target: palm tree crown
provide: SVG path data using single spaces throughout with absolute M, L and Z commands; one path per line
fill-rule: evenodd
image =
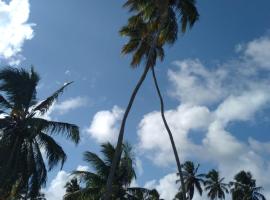
M 115 149 L 110 143 L 106 143 L 101 145 L 101 151 L 103 158 L 100 157 L 96 154 L 88 151 L 84 153 L 84 160 L 89 163 L 94 170 L 94 172 L 86 171 L 74 171 L 73 174 L 80 178 L 84 182 L 86 187 L 82 188 L 78 191 L 65 196 L 65 199 L 76 199 L 81 197 L 93 199 L 100 199 L 105 190 L 106 182 L 112 162 Z M 117 169 L 116 177 L 113 184 L 113 192 L 111 196 L 112 199 L 117 199 L 117 197 L 124 197 L 126 193 L 126 190 L 130 184 L 133 178 L 137 177 L 136 176 L 134 168 L 133 157 L 132 153 L 131 148 L 128 144 L 123 145 L 123 150 L 119 167 Z
M 232 198 L 234 200 L 266 200 L 266 199 L 263 194 L 260 193 L 263 188 L 261 187 L 257 187 L 256 185 L 256 181 L 257 180 L 253 179 L 251 172 L 241 171 L 239 173 L 235 175 L 234 179 L 236 180 L 232 182 L 229 184 L 233 187 L 231 188 Z
M 228 184 L 226 184 L 222 181 L 224 181 L 224 178 L 220 178 L 219 173 L 219 172 L 214 169 L 213 169 L 206 175 L 205 186 L 205 190 L 208 191 L 209 191 L 207 195 L 211 200 L 220 199 L 225 199 L 225 193 L 229 193 L 228 186 Z
M 99 200 L 102 196 L 105 190 L 107 177 L 108 177 L 110 168 L 112 164 L 115 149 L 112 144 L 108 143 L 101 144 L 101 152 L 103 156 L 102 158 L 96 154 L 88 151 L 84 153 L 84 160 L 90 165 L 94 172 L 86 171 L 74 171 L 73 174 L 81 180 L 85 185 L 85 187 L 82 187 L 78 190 L 71 192 L 67 193 L 64 198 L 66 200 L 78 200 L 82 199 Z M 136 187 L 130 187 L 131 181 L 136 178 L 136 175 L 134 167 L 134 159 L 131 146 L 126 142 L 123 146 L 123 151 L 121 155 L 121 160 L 116 172 L 116 178 L 114 179 L 113 186 L 112 194 L 110 195 L 110 199 L 115 200 L 121 199 L 126 200 L 159 200 L 159 193 L 155 190 L 149 190 L 144 188 Z
M 60 163 L 62 167 L 67 157 L 61 146 L 53 139 L 51 135 L 62 133 L 69 139 L 77 144 L 79 141 L 79 129 L 76 125 L 67 123 L 51 121 L 43 118 L 42 117 L 48 110 L 63 91 L 70 83 L 66 84 L 46 99 L 44 101 L 38 102 L 36 95 L 36 88 L 39 81 L 39 75 L 32 69 L 29 73 L 27 70 L 8 67 L 0 70 L 0 111 L 1 115 L 0 122 L 0 186 L 0 195 L 7 199 L 11 195 L 15 196 L 23 191 L 27 191 L 25 195 L 33 198 L 38 195 L 39 189 L 46 183 L 47 173 L 46 165 L 43 158 L 45 156 L 48 162 L 48 169 L 50 170 Z
M 203 174 L 197 174 L 198 170 L 200 165 L 199 164 L 195 167 L 194 163 L 191 161 L 186 161 L 183 165 L 183 172 L 184 180 L 186 191 L 190 200 L 193 198 L 195 189 L 198 191 L 201 196 L 203 191 L 201 185 L 202 184 L 204 184 L 204 179 L 202 179 L 206 176 Z

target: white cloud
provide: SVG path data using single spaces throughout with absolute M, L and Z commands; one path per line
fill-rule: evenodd
M 257 64 L 257 66 L 268 69 L 270 69 L 270 38 L 268 37 L 262 37 L 258 39 L 256 39 L 248 43 L 245 50 L 244 51 L 245 56 L 246 56 Z
M 1 34 L 0 41 L 0 60 L 5 61 L 11 64 L 18 64 L 21 57 L 20 53 L 22 49 L 23 44 L 25 40 L 29 40 L 33 38 L 33 33 L 32 24 L 27 23 L 29 18 L 30 10 L 29 0 L 12 0 L 8 3 L 2 0 L 0 0 L 0 36 Z
M 178 67 L 178 71 L 169 70 L 168 75 L 169 79 L 172 83 L 174 85 L 173 92 L 171 92 L 172 96 L 176 96 L 182 103 L 197 104 L 201 105 L 204 104 L 209 104 L 214 103 L 218 101 L 225 95 L 226 95 L 222 89 L 222 80 L 227 76 L 227 72 L 221 69 L 214 71 L 210 71 L 206 70 L 202 63 L 197 59 L 194 60 L 189 59 L 175 62 Z
M 63 170 L 61 171 L 59 171 L 55 177 L 54 177 L 50 183 L 47 188 L 42 191 L 45 195 L 47 200 L 62 200 L 64 195 L 65 195 L 66 191 L 65 187 L 64 187 L 68 181 L 70 181 L 74 176 L 67 172 Z M 84 171 L 88 171 L 90 167 L 86 166 L 78 165 L 79 166 L 75 169 L 77 170 Z
M 78 96 L 78 97 L 68 99 L 59 103 L 54 104 L 53 108 L 52 108 L 54 112 L 56 112 L 60 114 L 64 114 L 75 109 L 85 106 L 88 104 L 88 100 L 87 98 Z
M 47 199 L 48 200 L 62 200 L 64 195 L 65 195 L 65 189 L 64 187 L 66 183 L 70 180 L 71 180 L 71 178 L 70 174 L 64 171 L 60 171 L 56 176 L 50 183 L 47 189 L 43 191 Z
M 48 120 L 52 120 L 52 115 L 62 115 L 67 113 L 73 110 L 77 109 L 81 107 L 87 106 L 89 104 L 89 100 L 85 97 L 81 97 L 80 96 L 71 98 L 68 99 L 63 101 L 58 103 L 59 102 L 54 102 L 52 106 L 50 108 L 45 114 L 46 115 L 40 116 L 43 118 Z
M 144 187 L 150 189 L 154 189 L 154 188 L 159 192 L 160 196 L 160 198 L 162 198 L 166 200 L 172 200 L 175 196 L 177 192 L 179 189 L 179 184 L 176 184 L 176 180 L 178 180 L 178 178 L 176 174 L 174 172 L 163 177 L 158 181 L 156 180 L 152 180 L 145 183 Z
M 100 143 L 107 142 L 115 142 L 118 134 L 118 126 L 121 119 L 122 119 L 123 111 L 122 109 L 116 106 L 114 106 L 111 111 L 109 110 L 105 110 L 97 112 L 93 118 L 89 128 L 87 130 L 88 133 L 95 139 Z
M 199 146 L 193 143 L 188 136 L 188 132 L 192 130 L 206 130 L 209 124 L 212 120 L 212 116 L 208 108 L 200 106 L 195 106 L 184 104 L 178 106 L 176 110 L 169 110 L 165 113 L 167 120 L 169 124 L 174 137 L 175 142 L 177 146 L 182 159 L 186 157 L 195 153 Z M 174 162 L 174 156 L 172 152 L 171 145 L 168 134 L 165 130 L 161 117 L 159 112 L 151 112 L 143 117 L 139 125 L 138 133 L 139 139 L 139 149 L 145 152 L 147 156 L 151 158 L 155 163 L 161 166 L 167 165 Z
M 251 172 L 257 180 L 257 183 L 265 188 L 265 194 L 270 193 L 270 183 L 268 179 L 270 175 L 270 160 L 266 157 L 270 152 L 270 141 L 265 141 L 261 142 L 251 138 L 246 134 L 248 141 L 237 138 L 234 132 L 230 131 L 228 127 L 232 123 L 244 122 L 247 123 L 251 121 L 256 124 L 256 119 L 257 113 L 268 107 L 270 99 L 270 83 L 269 79 L 270 71 L 270 37 L 262 37 L 238 48 L 240 54 L 237 59 L 222 63 L 215 67 L 208 68 L 201 63 L 198 59 L 180 61 L 176 62 L 177 70 L 169 70 L 168 77 L 174 87 L 170 92 L 172 96 L 177 98 L 182 103 L 174 109 L 166 110 L 166 116 L 173 133 L 176 145 L 179 151 L 181 159 L 196 159 L 204 163 L 209 162 L 214 163 L 228 182 L 236 173 L 243 169 Z M 162 166 L 175 163 L 169 140 L 162 123 L 159 112 L 154 111 L 145 115 L 138 126 L 139 146 L 143 155 L 145 155 L 157 164 Z M 194 141 L 193 134 L 200 134 L 199 140 Z M 156 182 L 150 182 L 149 185 L 156 185 Z

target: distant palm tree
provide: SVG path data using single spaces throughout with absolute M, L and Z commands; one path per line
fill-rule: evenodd
M 8 199 L 9 197 L 16 196 L 23 191 L 27 191 L 25 198 L 35 198 L 39 193 L 40 188 L 45 185 L 47 176 L 47 169 L 43 158 L 46 157 L 48 162 L 48 170 L 50 170 L 60 163 L 62 167 L 67 157 L 61 146 L 53 139 L 52 135 L 58 134 L 62 134 L 67 138 L 77 144 L 79 141 L 79 128 L 75 125 L 67 123 L 53 121 L 41 118 L 49 109 L 62 92 L 70 83 L 66 84 L 49 97 L 43 101 L 38 102 L 36 95 L 36 88 L 39 81 L 39 76 L 33 69 L 29 72 L 24 69 L 20 69 L 8 67 L 0 70 L 0 111 L 1 115 L 0 120 L 0 192 L 0 198 Z
M 213 169 L 206 175 L 205 186 L 205 190 L 208 191 L 209 191 L 207 195 L 211 200 L 224 199 L 225 199 L 225 193 L 229 193 L 228 186 L 228 184 L 224 183 L 224 178 L 220 178 L 219 173 L 219 172 L 214 169 Z
M 195 189 L 197 190 L 200 195 L 202 195 L 203 190 L 201 184 L 204 184 L 204 180 L 205 174 L 197 174 L 198 170 L 200 165 L 199 164 L 195 167 L 194 163 L 191 161 L 186 161 L 183 165 L 183 172 L 185 188 L 187 192 L 189 200 L 193 199 Z
M 262 190 L 262 187 L 257 187 L 256 185 L 256 181 L 257 180 L 253 179 L 251 172 L 241 171 L 239 173 L 235 175 L 234 180 L 236 181 L 231 182 L 230 185 L 232 186 L 231 190 L 232 196 L 232 200 L 266 200 L 265 196 L 259 192 Z
M 159 194 L 156 189 L 152 189 L 152 190 L 144 188 L 138 188 L 134 187 L 132 188 L 128 188 L 127 191 L 127 195 L 126 199 L 131 200 L 161 200 Z
M 97 200 L 101 198 L 105 190 L 106 182 L 112 162 L 115 149 L 110 143 L 106 143 L 101 145 L 101 151 L 103 155 L 103 159 L 96 154 L 88 151 L 84 153 L 84 159 L 94 170 L 94 172 L 86 171 L 74 171 L 73 175 L 77 176 L 86 186 L 77 191 L 65 195 L 64 200 L 70 200 L 68 199 L 74 200 L 82 198 Z M 121 157 L 120 164 L 117 169 L 116 173 L 116 177 L 113 183 L 113 191 L 109 199 L 124 199 L 127 194 L 127 190 L 131 182 L 136 176 L 134 168 L 133 158 L 132 151 L 130 145 L 126 143 L 123 146 L 123 152 Z
M 123 47 L 122 51 L 124 54 L 133 53 L 133 56 L 131 64 L 134 67 L 140 64 L 143 59 L 145 59 L 145 67 L 143 73 L 132 94 L 124 115 L 119 133 L 116 151 L 113 164 L 108 178 L 105 196 L 107 200 L 111 189 L 114 174 L 120 159 L 120 155 L 124 134 L 125 124 L 130 110 L 137 93 L 145 79 L 148 72 L 151 69 L 160 100 L 162 118 L 170 138 L 176 160 L 181 181 L 183 185 L 183 179 L 179 157 L 175 146 L 172 134 L 170 130 L 164 114 L 164 108 L 163 101 L 156 79 L 154 69 L 157 58 L 164 59 L 164 51 L 163 46 L 166 44 L 173 44 L 177 38 L 178 29 L 177 16 L 180 16 L 180 18 L 183 34 L 188 26 L 192 27 L 198 18 L 199 15 L 195 6 L 195 0 L 166 0 L 162 1 L 148 0 L 127 0 L 124 6 L 129 8 L 131 12 L 135 13 L 128 21 L 128 25 L 123 27 L 120 32 L 121 36 L 126 36 L 130 38 L 127 44 Z M 184 192 L 186 190 L 182 188 Z

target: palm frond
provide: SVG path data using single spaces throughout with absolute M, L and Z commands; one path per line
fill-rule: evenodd
M 39 112 L 42 114 L 45 114 L 56 100 L 57 100 L 60 94 L 63 93 L 64 89 L 73 82 L 69 82 L 65 84 L 63 85 L 65 86 L 63 86 L 55 92 L 49 97 L 45 100 L 43 101 L 34 108 L 33 111 L 36 112 L 38 111 Z
M 0 107 L 4 109 L 11 109 L 12 107 L 12 106 L 1 94 L 0 97 Z
M 40 146 L 43 147 L 44 151 L 45 151 L 48 161 L 49 171 L 59 163 L 61 163 L 61 170 L 63 166 L 65 161 L 66 161 L 67 157 L 65 153 L 60 145 L 56 143 L 54 139 L 48 135 L 44 133 L 40 132 L 37 136 L 37 140 Z
M 34 71 L 32 67 L 31 73 L 28 73 L 25 69 L 21 69 L 9 67 L 6 67 L 0 71 L 0 78 L 1 82 L 0 87 L 0 91 L 2 91 L 5 93 L 7 98 L 10 103 L 12 103 L 15 108 L 20 109 L 25 108 L 23 109 L 28 109 L 30 105 L 34 104 L 36 100 L 36 87 L 39 81 L 39 76 Z
M 80 139 L 79 128 L 77 125 L 62 122 L 50 121 L 45 119 L 39 118 L 30 118 L 28 121 L 29 124 L 34 127 L 39 131 L 43 131 L 47 133 L 54 134 L 60 134 L 65 135 L 67 139 L 71 139 L 75 144 L 79 144 L 78 143 Z
M 107 142 L 109 143 L 105 143 L 101 145 L 101 149 L 102 147 L 101 151 L 104 156 L 104 160 L 107 166 L 110 166 L 112 163 L 115 151 L 115 150 L 114 146 L 111 143 Z
M 98 174 L 99 175 L 103 177 L 107 177 L 109 172 L 110 166 L 107 166 L 103 160 L 96 154 L 88 151 L 86 151 L 83 156 L 83 160 L 87 162 L 94 167 L 95 170 Z

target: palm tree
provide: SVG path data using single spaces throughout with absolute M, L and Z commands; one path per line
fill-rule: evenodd
M 159 194 L 156 189 L 152 189 L 152 190 L 144 188 L 132 187 L 134 188 L 128 188 L 127 191 L 127 199 L 132 200 L 161 200 Z
M 183 165 L 183 173 L 185 188 L 187 192 L 188 196 L 188 199 L 190 200 L 193 198 L 195 189 L 199 192 L 199 193 L 201 196 L 203 191 L 201 185 L 202 184 L 204 184 L 204 180 L 205 174 L 197 174 L 198 170 L 200 165 L 198 163 L 196 167 L 192 161 L 186 161 Z M 178 179 L 177 183 L 179 181 Z M 184 194 L 183 196 L 185 196 Z
M 199 15 L 195 6 L 195 0 L 166 0 L 162 1 L 150 0 L 127 0 L 124 6 L 129 8 L 131 12 L 135 12 L 134 16 L 130 17 L 127 25 L 122 28 L 120 32 L 121 35 L 129 37 L 128 43 L 123 47 L 122 52 L 123 54 L 133 53 L 133 56 L 131 66 L 135 67 L 139 65 L 144 58 L 145 60 L 145 67 L 143 73 L 138 82 L 131 96 L 122 121 L 117 144 L 116 151 L 113 162 L 107 182 L 105 197 L 108 200 L 111 191 L 114 174 L 120 159 L 121 150 L 124 134 L 125 124 L 130 110 L 137 93 L 145 79 L 148 72 L 151 68 L 161 105 L 161 113 L 163 121 L 170 138 L 182 184 L 183 185 L 183 177 L 181 169 L 181 165 L 172 134 L 166 121 L 164 113 L 164 106 L 163 101 L 155 76 L 154 67 L 156 64 L 156 59 L 159 58 L 163 61 L 164 55 L 164 51 L 163 46 L 166 44 L 173 44 L 177 38 L 178 29 L 177 16 L 180 16 L 180 21 L 182 28 L 182 32 L 183 34 L 188 26 L 192 27 L 197 20 Z M 184 186 L 182 190 L 185 191 Z
M 106 182 L 112 162 L 113 157 L 115 150 L 111 143 L 106 143 L 101 145 L 101 152 L 103 155 L 103 159 L 96 154 L 88 151 L 84 153 L 83 159 L 94 169 L 94 172 L 86 171 L 74 171 L 73 174 L 77 177 L 83 182 L 84 182 L 86 187 L 79 190 L 66 195 L 65 195 L 64 199 L 68 200 L 71 199 L 75 199 L 86 198 L 96 200 L 100 199 L 105 190 Z M 123 152 L 121 158 L 120 164 L 117 170 L 116 177 L 113 184 L 113 192 L 110 199 L 116 199 L 117 197 L 122 198 L 126 195 L 126 190 L 131 183 L 132 179 L 136 177 L 135 171 L 133 167 L 133 157 L 132 153 L 131 148 L 128 144 L 123 144 Z
M 47 173 L 47 169 L 43 158 L 46 157 L 48 169 L 49 171 L 60 163 L 62 167 L 67 157 L 61 146 L 53 139 L 52 135 L 58 134 L 62 134 L 68 139 L 77 144 L 79 141 L 79 129 L 76 125 L 62 122 L 51 121 L 43 118 L 42 117 L 49 109 L 59 96 L 70 83 L 66 84 L 43 101 L 38 102 L 36 94 L 36 88 L 39 81 L 39 76 L 32 68 L 30 72 L 24 69 L 20 69 L 8 67 L 0 70 L 0 113 L 2 114 L 0 120 L 0 128 L 1 132 L 0 137 L 0 198 L 8 199 L 9 197 L 16 196 L 23 191 L 28 191 L 25 196 L 25 199 L 29 198 L 33 198 L 37 196 L 40 188 L 46 184 Z
M 260 193 L 260 191 L 264 188 L 260 187 L 257 187 L 256 185 L 256 181 L 257 180 L 253 179 L 251 172 L 241 171 L 239 173 L 235 175 L 234 180 L 236 180 L 232 182 L 229 184 L 233 187 L 231 188 L 232 198 L 234 200 L 266 200 L 266 199 L 263 194 Z
M 206 175 L 205 186 L 205 190 L 208 191 L 209 191 L 207 195 L 211 200 L 224 199 L 225 199 L 225 193 L 229 193 L 228 186 L 228 184 L 224 183 L 224 178 L 220 178 L 219 173 L 219 172 L 214 169 L 213 169 Z

